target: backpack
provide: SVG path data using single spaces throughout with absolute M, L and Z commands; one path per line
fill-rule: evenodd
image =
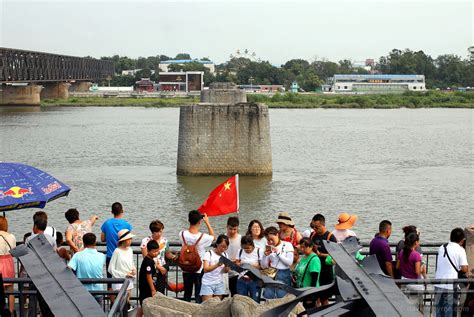
M 178 265 L 184 272 L 193 273 L 198 272 L 202 265 L 202 262 L 199 254 L 197 248 L 197 246 L 203 235 L 202 233 L 194 245 L 188 245 L 184 237 L 184 230 L 181 234 L 183 243 L 178 260 Z

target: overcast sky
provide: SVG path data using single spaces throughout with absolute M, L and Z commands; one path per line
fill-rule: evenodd
M 294 58 L 312 60 L 316 57 L 337 61 L 345 58 L 358 61 L 387 55 L 392 48 L 421 50 L 434 57 L 442 54 L 453 53 L 466 58 L 468 46 L 474 45 L 474 0 L 291 0 L 285 1 L 271 0 L 207 0 L 103 1 L 75 0 L 51 1 L 0 0 L 0 46 L 80 56 L 102 57 L 117 54 L 133 57 L 163 54 L 173 56 L 184 51 L 198 58 L 206 56 L 218 63 L 226 61 L 238 49 L 248 49 L 262 59 L 277 65 Z

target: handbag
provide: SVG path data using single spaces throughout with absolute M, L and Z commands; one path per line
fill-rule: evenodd
M 260 269 L 261 274 L 265 275 L 273 279 L 275 279 L 278 271 L 279 270 L 273 267 L 269 267 L 261 270 Z

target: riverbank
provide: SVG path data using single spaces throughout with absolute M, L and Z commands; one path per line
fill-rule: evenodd
M 265 103 L 271 108 L 353 108 L 357 109 L 364 108 L 389 109 L 402 108 L 474 108 L 474 93 L 456 92 L 446 92 L 431 91 L 422 94 L 416 93 L 373 95 L 338 95 L 308 94 L 276 94 L 272 96 L 260 94 L 247 94 L 248 102 L 254 102 Z M 141 107 L 176 107 L 198 103 L 200 97 L 172 98 L 113 98 L 91 97 L 72 97 L 68 99 L 47 100 L 41 101 L 41 106 L 47 107 L 54 106 L 70 106 L 85 107 L 90 106 L 123 107 L 121 106 L 130 107 L 136 106 Z

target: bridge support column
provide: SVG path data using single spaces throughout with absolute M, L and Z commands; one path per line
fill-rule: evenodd
M 69 88 L 70 93 L 71 92 L 89 92 L 89 88 L 92 86 L 92 82 L 75 82 L 74 84 L 73 82 Z
M 34 85 L 22 86 L 14 86 L 0 85 L 0 105 L 23 106 L 40 106 L 40 95 L 42 88 L 41 86 L 33 84 Z
M 51 83 L 47 83 L 43 84 L 43 89 L 41 92 L 41 98 L 42 100 L 47 99 L 67 99 L 69 95 L 68 89 L 70 85 L 69 83 L 61 82 L 55 82 Z

